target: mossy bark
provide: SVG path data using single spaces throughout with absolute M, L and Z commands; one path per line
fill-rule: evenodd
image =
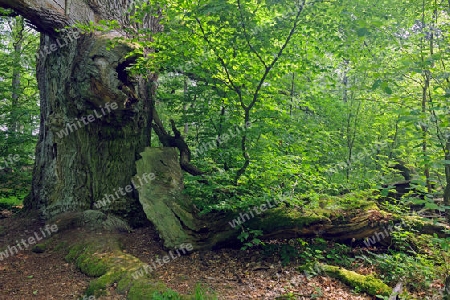
M 338 279 L 344 283 L 354 288 L 358 289 L 358 291 L 365 292 L 370 295 L 374 296 L 379 295 L 388 296 L 392 293 L 392 289 L 380 280 L 375 278 L 371 275 L 362 275 L 355 272 L 344 269 L 339 267 L 326 265 L 322 265 L 322 269 L 330 276 Z
M 143 178 L 145 173 L 154 173 L 155 179 L 148 183 L 143 185 L 139 190 L 139 198 L 143 208 L 148 218 L 155 226 L 158 231 L 163 237 L 166 247 L 172 248 L 183 243 L 195 243 L 195 239 L 190 233 L 200 230 L 200 226 L 193 211 L 193 206 L 189 198 L 183 194 L 183 174 L 179 164 L 177 148 L 147 148 L 141 155 L 142 159 L 137 162 L 137 171 L 138 175 L 135 180 Z

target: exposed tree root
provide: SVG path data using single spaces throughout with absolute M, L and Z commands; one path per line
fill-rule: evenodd
M 69 251 L 66 257 L 66 261 L 74 262 L 81 272 L 92 277 L 98 277 L 91 281 L 86 292 L 87 296 L 93 295 L 97 297 L 101 295 L 107 294 L 109 287 L 115 285 L 117 293 L 126 295 L 128 299 L 146 299 L 156 292 L 163 292 L 168 289 L 165 285 L 154 278 L 150 272 L 142 272 L 140 276 L 136 276 L 136 271 L 144 270 L 146 265 L 137 258 L 129 254 L 123 252 L 120 247 L 119 239 L 111 235 L 102 235 L 93 233 L 85 237 L 73 238 L 76 240 L 83 240 L 83 242 L 78 242 L 70 246 Z

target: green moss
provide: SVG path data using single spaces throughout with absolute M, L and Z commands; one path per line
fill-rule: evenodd
M 118 239 L 113 239 L 109 236 L 95 236 L 95 237 L 81 244 L 76 244 L 69 248 L 69 252 L 64 259 L 70 262 L 74 262 L 77 267 L 85 274 L 94 277 L 98 277 L 90 282 L 89 286 L 85 293 L 88 296 L 93 295 L 97 297 L 103 295 L 107 294 L 108 288 L 114 284 L 117 284 L 116 292 L 124 294 L 131 291 L 131 295 L 147 295 L 143 298 L 137 296 L 133 299 L 149 299 L 149 295 L 155 291 L 163 291 L 168 289 L 164 284 L 155 284 L 150 281 L 151 275 L 147 274 L 135 280 L 132 276 L 136 270 L 141 269 L 145 264 L 135 257 L 131 255 L 124 253 L 120 250 Z
M 298 210 L 287 210 L 283 207 L 279 207 L 273 209 L 265 216 L 261 219 L 251 219 L 248 223 L 249 227 L 258 229 L 263 228 L 292 228 L 294 225 L 300 228 L 314 223 L 322 221 L 328 217 L 323 213 L 317 214 L 313 212 L 304 213 Z
M 108 269 L 108 265 L 99 257 L 97 257 L 97 254 L 86 253 L 82 253 L 76 260 L 76 266 L 85 274 L 92 277 L 96 277 L 104 275 L 107 271 Z
M 37 253 L 41 253 L 45 252 L 46 248 L 47 250 L 47 245 L 44 243 L 39 243 L 41 244 L 37 244 L 33 246 L 31 250 L 33 251 L 31 252 Z
M 349 195 L 339 197 L 335 196 L 323 196 L 321 199 L 317 200 L 317 204 L 322 203 L 316 207 L 312 207 L 307 210 L 301 210 L 288 207 L 282 205 L 276 208 L 270 208 L 262 218 L 253 218 L 249 220 L 247 226 L 255 229 L 274 228 L 280 229 L 296 227 L 299 228 L 310 226 L 313 224 L 318 223 L 329 222 L 330 219 L 337 220 L 342 219 L 343 224 L 348 221 L 346 216 L 353 214 L 351 213 L 357 214 L 361 209 L 366 210 L 380 210 L 374 201 L 367 200 L 363 195 L 355 195 L 351 194 Z M 238 217 L 238 214 L 233 217 Z
M 73 262 L 83 251 L 86 246 L 83 244 L 78 244 L 73 246 L 69 249 L 69 253 L 66 255 L 65 260 L 68 262 Z
M 37 253 L 42 253 L 46 251 L 51 243 L 54 241 L 54 236 L 51 237 L 45 240 L 41 243 L 36 244 L 31 248 L 32 252 Z
M 346 211 L 356 209 L 365 209 L 363 210 L 373 209 L 378 210 L 378 206 L 376 201 L 376 197 L 374 196 L 372 191 L 363 191 L 350 193 L 339 196 L 333 196 L 324 194 L 316 195 L 307 195 L 305 199 L 308 199 L 309 204 L 307 205 L 308 209 L 312 209 L 321 208 L 334 211 L 339 210 L 344 210 Z
M 144 281 L 138 280 L 130 289 L 127 295 L 127 299 L 130 300 L 153 299 L 152 295 L 156 293 L 160 293 L 160 294 L 164 293 L 167 289 L 167 288 L 164 284 L 160 283 L 149 283 Z M 180 297 L 177 299 L 181 299 L 181 295 Z
M 102 276 L 90 282 L 88 289 L 86 290 L 86 294 L 89 295 L 94 295 L 97 297 L 106 294 L 106 289 L 109 285 L 110 286 L 116 282 L 119 282 L 124 275 L 124 273 L 122 272 L 118 272 L 110 270 Z
M 66 249 L 67 247 L 67 242 L 64 241 L 59 243 L 55 246 L 54 250 L 57 251 L 61 251 Z
M 365 276 L 358 273 L 334 266 L 322 265 L 322 269 L 330 276 L 338 279 L 344 283 L 360 291 L 365 292 L 372 296 L 381 295 L 389 296 L 392 292 L 392 289 L 380 280 L 370 275 Z

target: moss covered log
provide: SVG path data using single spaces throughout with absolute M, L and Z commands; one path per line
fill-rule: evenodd
M 137 177 L 143 177 L 145 173 L 154 173 L 156 178 L 139 189 L 139 198 L 148 219 L 155 225 L 167 248 L 173 248 L 183 243 L 191 243 L 195 249 L 209 249 L 238 243 L 237 237 L 241 231 L 241 227 L 262 230 L 264 234 L 261 239 L 309 237 L 320 235 L 324 238 L 343 241 L 348 240 L 361 240 L 372 236 L 379 232 L 385 231 L 388 226 L 403 221 L 402 217 L 386 213 L 379 209 L 376 202 L 365 199 L 360 199 L 348 206 L 336 207 L 335 199 L 331 199 L 320 208 L 306 210 L 283 203 L 268 202 L 244 211 L 212 213 L 205 215 L 200 215 L 189 197 L 183 193 L 183 173 L 179 165 L 178 153 L 176 148 L 148 148 L 141 154 L 142 159 L 137 161 Z M 410 223 L 412 227 L 443 234 L 439 231 L 446 226 L 437 224 L 432 224 L 416 218 L 410 218 Z
M 322 268 L 326 274 L 339 280 L 353 288 L 354 288 L 361 292 L 365 292 L 370 295 L 374 296 L 379 295 L 388 296 L 392 293 L 392 289 L 380 280 L 371 275 L 362 275 L 355 272 L 344 269 L 339 267 L 327 265 L 321 265 Z

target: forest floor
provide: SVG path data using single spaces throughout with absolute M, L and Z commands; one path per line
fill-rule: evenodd
M 317 276 L 308 278 L 299 270 L 294 262 L 283 266 L 278 258 L 264 256 L 257 250 L 222 249 L 215 251 L 202 251 L 179 257 L 153 271 L 157 278 L 173 290 L 185 294 L 192 293 L 197 284 L 216 295 L 218 299 L 275 299 L 290 292 L 297 299 L 373 299 L 368 296 L 354 294 L 349 287 L 340 282 L 325 276 Z M 44 252 L 39 254 L 24 248 L 16 254 L 0 261 L 0 299 L 83 299 L 83 294 L 92 278 L 83 274 L 71 263 L 67 263 L 64 258 L 68 249 L 61 249 L 61 245 L 74 242 L 73 237 L 80 235 L 69 231 L 59 233 L 55 233 Z M 156 258 L 167 254 L 154 228 L 146 227 L 135 230 L 131 233 L 111 234 L 111 238 L 120 238 L 125 252 L 134 255 L 144 262 L 149 263 Z M 22 239 L 27 239 L 40 231 L 45 225 L 36 217 L 21 217 L 4 210 L 0 215 L 0 250 L 5 250 L 8 246 L 12 246 Z M 119 295 L 114 292 L 115 286 L 110 286 L 110 296 L 102 296 L 96 299 L 126 299 L 126 295 Z

